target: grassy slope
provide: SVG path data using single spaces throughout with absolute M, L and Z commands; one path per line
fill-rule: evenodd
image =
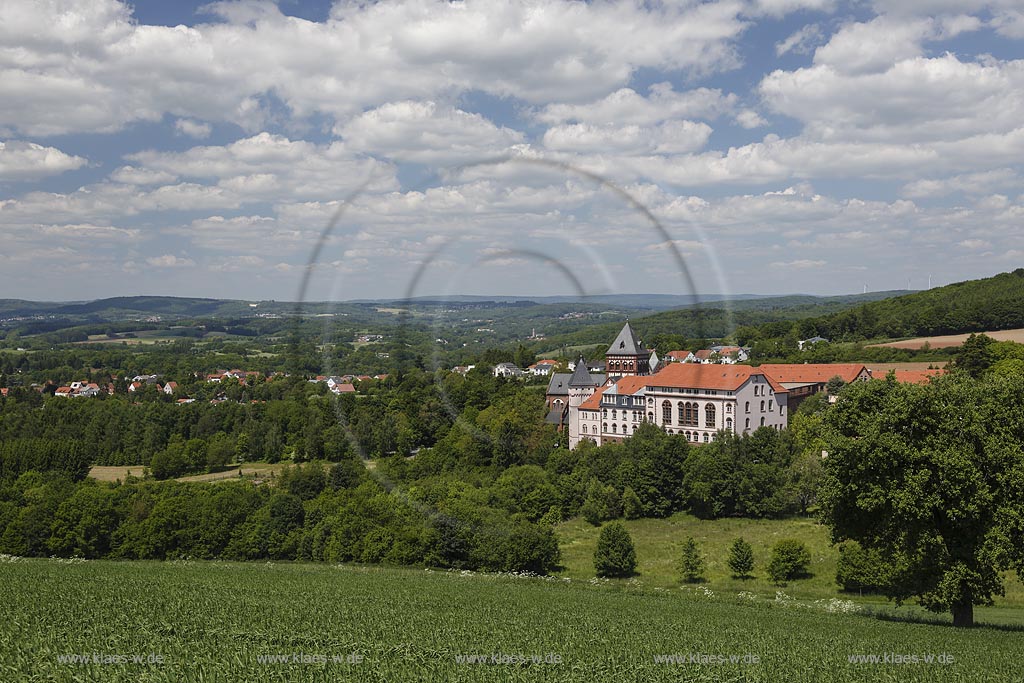
M 1020 680 L 1019 653 L 1021 633 L 988 628 L 964 631 L 936 625 L 886 622 L 869 617 L 741 599 L 721 593 L 709 597 L 682 591 L 660 591 L 624 586 L 391 569 L 272 564 L 111 562 L 59 563 L 48 559 L 0 563 L 0 679 L 7 681 L 288 681 L 651 681 L 706 680 L 759 681 L 859 681 L 863 680 L 994 681 Z M 890 653 L 953 654 L 953 665 L 857 665 L 848 663 L 849 654 Z M 69 653 L 161 655 L 164 665 L 59 664 L 56 656 Z M 559 655 L 562 664 L 520 665 L 457 664 L 456 654 L 545 655 Z M 760 664 L 655 664 L 654 654 L 758 655 Z M 360 664 L 259 663 L 256 655 L 345 656 L 353 652 L 365 658 Z
M 790 583 L 784 590 L 794 597 L 810 599 L 861 597 L 840 594 L 835 579 L 838 551 L 829 542 L 828 529 L 811 519 L 763 520 L 737 519 L 702 520 L 680 513 L 666 519 L 644 519 L 625 522 L 637 551 L 639 580 L 651 587 L 674 587 L 679 585 L 679 575 L 676 566 L 684 540 L 691 535 L 700 544 L 706 567 L 707 587 L 733 593 L 745 590 L 772 596 L 777 588 L 766 578 L 764 569 L 770 557 L 771 546 L 780 539 L 793 538 L 803 541 L 812 554 L 811 577 Z M 594 576 L 593 555 L 600 529 L 577 517 L 558 527 L 565 570 L 560 574 L 575 579 L 586 579 Z M 754 578 L 746 580 L 732 579 L 726 563 L 730 545 L 737 536 L 743 536 L 753 547 L 755 558 Z M 1007 575 L 1006 596 L 997 600 L 997 609 L 979 611 L 979 620 L 989 617 L 999 622 L 1008 614 L 1000 610 L 1009 608 L 1024 623 L 1024 588 L 1014 572 Z M 884 604 L 884 598 L 866 597 L 863 602 Z

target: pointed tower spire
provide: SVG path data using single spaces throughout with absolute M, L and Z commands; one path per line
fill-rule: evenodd
M 588 369 L 586 360 L 581 355 L 578 360 L 575 369 L 569 381 L 569 387 L 595 387 L 599 385 L 593 378 Z
M 627 320 L 624 326 L 607 351 L 607 355 L 639 355 L 644 351 L 642 342 L 638 341 L 635 332 Z

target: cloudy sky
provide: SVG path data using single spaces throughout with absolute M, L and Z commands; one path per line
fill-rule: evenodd
M 309 297 L 337 299 L 451 293 L 504 294 L 687 292 L 690 280 L 702 293 L 842 293 L 944 284 L 1024 266 L 1024 0 L 738 0 L 617 3 L 398 0 L 378 3 L 286 0 L 197 3 L 156 0 L 0 0 L 0 298 L 71 300 L 142 293 L 293 300 L 321 234 L 333 226 L 316 259 Z

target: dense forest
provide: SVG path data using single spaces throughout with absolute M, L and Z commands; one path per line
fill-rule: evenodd
M 335 397 L 322 385 L 289 378 L 221 387 L 233 400 L 178 405 L 152 390 L 130 398 L 62 399 L 26 389 L 10 392 L 0 405 L 0 553 L 131 558 L 211 557 L 359 561 L 501 570 L 551 571 L 559 560 L 553 524 L 580 514 L 595 524 L 619 517 L 661 517 L 683 509 L 702 516 L 777 516 L 807 510 L 806 492 L 820 473 L 802 452 L 815 446 L 807 428 L 826 403 L 806 401 L 804 426 L 781 433 L 767 429 L 698 448 L 648 425 L 625 443 L 566 449 L 564 437 L 544 422 L 543 386 L 496 379 L 483 368 L 466 374 L 413 372 L 391 378 L 363 395 Z M 210 484 L 160 480 L 253 460 L 295 462 L 276 482 L 239 481 Z M 151 478 L 112 484 L 85 479 L 90 463 L 147 464 Z
M 868 303 L 829 315 L 809 318 L 800 321 L 797 334 L 801 339 L 817 335 L 836 341 L 851 341 L 980 332 L 1024 327 L 1024 268 L 988 278 L 957 283 L 911 294 Z M 765 330 L 748 330 L 736 332 L 744 343 L 760 337 L 772 336 L 771 331 L 779 328 L 768 324 Z

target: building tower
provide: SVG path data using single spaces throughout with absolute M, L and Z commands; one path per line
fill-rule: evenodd
M 568 384 L 568 412 L 569 448 L 574 449 L 580 441 L 579 406 L 594 394 L 600 384 L 589 372 L 586 360 L 580 357 Z
M 606 371 L 609 381 L 613 381 L 624 376 L 645 376 L 650 374 L 650 359 L 652 350 L 645 348 L 642 342 L 637 339 L 634 331 L 627 320 L 624 326 L 609 348 L 606 353 Z

